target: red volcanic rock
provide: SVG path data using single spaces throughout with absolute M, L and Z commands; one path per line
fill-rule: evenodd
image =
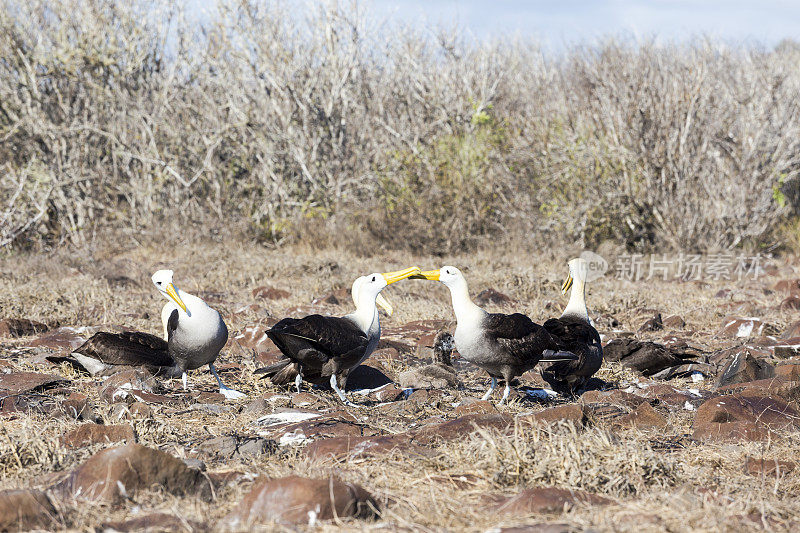
M 577 427 L 583 427 L 587 422 L 587 418 L 583 406 L 576 404 L 567 404 L 548 408 L 534 414 L 517 416 L 517 420 L 521 423 L 540 423 L 551 424 L 559 422 L 567 422 L 571 423 Z
M 40 392 L 45 389 L 61 386 L 70 382 L 60 376 L 49 374 L 43 374 L 32 372 L 16 372 L 8 374 L 0 374 L 0 391 L 5 391 L 15 393 L 19 393 L 35 391 Z
M 43 347 L 58 351 L 72 351 L 80 347 L 87 339 L 90 336 L 97 332 L 98 328 L 78 327 L 60 327 L 60 328 L 50 331 L 31 341 L 27 346 L 36 347 Z
M 369 518 L 377 517 L 379 506 L 371 495 L 357 484 L 345 483 L 335 478 L 323 479 L 313 479 L 294 476 L 276 479 L 266 479 L 257 483 L 232 512 L 225 517 L 218 527 L 222 529 L 239 530 L 258 524 L 278 523 L 312 525 L 318 520 L 348 517 Z
M 498 411 L 494 404 L 485 400 L 480 400 L 470 399 L 464 401 L 454 409 L 453 413 L 457 416 L 461 416 L 469 414 L 489 414 L 498 413 Z
M 668 317 L 663 320 L 663 327 L 671 329 L 683 329 L 686 325 L 686 324 L 683 318 L 677 315 L 673 315 Z
M 100 443 L 106 443 L 124 441 L 128 441 L 133 442 L 136 438 L 132 427 L 128 424 L 110 425 L 101 425 L 93 423 L 87 423 L 67 432 L 60 438 L 63 445 L 70 447 L 77 447 Z
M 662 320 L 661 314 L 659 313 L 648 319 L 641 325 L 637 331 L 639 333 L 662 330 L 664 326 Z
M 285 290 L 264 286 L 253 289 L 252 294 L 253 298 L 258 298 L 272 300 L 276 300 L 285 299 L 291 296 L 291 293 Z
M 738 395 L 712 397 L 698 407 L 693 426 L 693 438 L 700 440 L 763 440 L 775 436 L 773 432 L 800 427 L 800 413 L 783 401 L 775 398 Z
M 628 414 L 619 417 L 613 420 L 614 425 L 638 428 L 639 429 L 661 429 L 667 427 L 667 419 L 660 413 L 653 408 L 649 403 L 645 402 L 640 404 L 635 410 Z
M 311 305 L 314 306 L 324 305 L 341 306 L 347 306 L 351 300 L 351 290 L 344 288 L 340 288 L 318 297 L 312 300 Z
M 543 513 L 561 513 L 577 505 L 606 505 L 614 502 L 610 499 L 594 494 L 578 490 L 569 490 L 552 487 L 537 487 L 524 490 L 514 497 L 500 499 L 491 506 L 493 511 L 508 515 L 521 516 Z
M 24 490 L 6 490 L 0 491 L 0 531 L 25 531 L 35 529 L 53 530 L 62 529 L 58 524 L 61 520 L 58 512 L 46 494 L 40 491 Z
M 510 297 L 492 288 L 488 288 L 480 292 L 475 298 L 475 303 L 480 306 L 485 306 L 490 304 L 499 305 L 506 305 L 513 304 L 515 301 Z
M 412 440 L 423 445 L 432 444 L 439 440 L 445 441 L 464 438 L 478 429 L 492 429 L 505 431 L 513 425 L 514 421 L 512 416 L 496 413 L 498 414 L 470 414 L 442 423 L 424 427 L 412 434 Z
M 800 291 L 800 279 L 796 279 L 792 280 L 780 280 L 773 286 L 773 290 L 781 292 L 792 293 Z
M 349 436 L 328 438 L 314 441 L 305 448 L 305 454 L 312 459 L 338 458 L 344 456 L 350 459 L 391 453 L 396 451 L 421 455 L 425 453 L 423 448 L 416 444 L 411 442 L 409 436 L 404 434 L 395 435 L 366 437 Z
M 779 308 L 781 310 L 796 310 L 800 309 L 800 294 L 794 294 L 787 297 L 780 303 Z
M 759 319 L 755 318 L 745 318 L 734 316 L 728 316 L 723 319 L 722 327 L 715 335 L 716 337 L 731 338 L 742 338 L 758 336 L 764 334 L 765 323 Z
M 800 321 L 796 321 L 791 324 L 787 329 L 781 337 L 785 339 L 796 338 L 800 338 Z
M 140 516 L 129 520 L 103 523 L 102 528 L 105 531 L 111 531 L 123 533 L 176 532 L 189 533 L 205 530 L 205 525 L 199 522 L 180 517 L 166 513 L 154 513 L 144 516 Z
M 45 332 L 49 329 L 48 326 L 42 323 L 26 319 L 7 318 L 0 320 L 0 336 L 17 337 L 27 336 Z
M 795 462 L 775 459 L 765 459 L 761 458 L 747 457 L 745 461 L 744 470 L 748 474 L 760 476 L 764 475 L 775 476 L 782 475 L 795 470 L 796 466 Z
M 764 360 L 753 357 L 748 350 L 744 350 L 730 356 L 729 360 L 721 372 L 717 381 L 717 385 L 720 386 L 770 378 L 775 375 L 775 367 Z
M 630 408 L 637 408 L 640 404 L 651 401 L 647 398 L 617 389 L 613 389 L 608 391 L 593 390 L 583 393 L 580 398 L 582 402 L 586 404 L 591 403 L 608 403 Z
M 276 354 L 276 359 L 280 355 L 280 351 L 267 336 L 266 331 L 269 328 L 263 325 L 246 327 L 243 332 L 234 337 L 234 341 L 239 344 L 242 348 L 255 351 L 256 354 L 272 352 Z
M 207 500 L 211 493 L 211 485 L 199 470 L 189 468 L 180 460 L 164 452 L 136 444 L 128 444 L 123 446 L 107 449 L 97 453 L 76 469 L 63 481 L 54 487 L 66 496 L 94 501 L 115 503 L 134 495 L 136 491 L 158 486 L 175 495 L 195 494 Z
M 723 393 L 727 394 L 731 393 L 749 396 L 766 396 L 780 398 L 789 402 L 796 402 L 800 400 L 800 382 L 796 379 L 790 379 L 785 377 L 778 376 L 771 378 L 740 383 L 722 386 L 717 389 L 717 393 Z

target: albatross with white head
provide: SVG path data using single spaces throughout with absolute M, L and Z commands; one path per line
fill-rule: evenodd
M 490 388 L 482 399 L 487 400 L 496 386 L 498 378 L 503 378 L 506 384 L 501 403 L 509 397 L 511 380 L 531 369 L 538 363 L 544 361 L 557 361 L 576 358 L 573 354 L 564 352 L 561 345 L 541 326 L 531 321 L 529 317 L 519 313 L 510 314 L 488 313 L 473 302 L 470 297 L 467 283 L 459 268 L 445 265 L 438 270 L 423 272 L 410 278 L 440 281 L 450 290 L 453 308 L 457 321 L 454 338 L 457 351 L 467 360 L 488 372 L 492 379 Z
M 94 375 L 115 366 L 153 366 L 159 374 L 171 377 L 182 377 L 184 389 L 187 389 L 187 371 L 196 369 L 207 364 L 218 383 L 222 394 L 231 399 L 241 398 L 246 395 L 224 386 L 214 367 L 214 362 L 227 341 L 228 330 L 219 312 L 207 305 L 201 298 L 185 292 L 173 285 L 173 270 L 159 270 L 152 275 L 152 281 L 160 293 L 169 300 L 162 310 L 162 324 L 164 328 L 164 339 L 140 332 L 129 332 L 117 334 L 102 332 L 97 333 L 73 353 L 74 357 Z
M 375 273 L 357 278 L 352 285 L 352 296 L 356 305 L 355 311 L 342 317 L 332 317 L 315 314 L 298 319 L 285 317 L 266 332 L 268 336 L 284 354 L 285 359 L 273 365 L 256 371 L 267 375 L 275 385 L 284 385 L 294 380 L 298 393 L 303 380 L 320 385 L 329 383 L 343 403 L 352 405 L 346 398 L 343 390 L 350 372 L 368 358 L 377 345 L 380 338 L 380 322 L 376 304 L 384 308 L 388 314 L 392 314 L 392 307 L 380 293 L 388 285 L 409 277 L 420 272 L 418 266 L 398 271 L 386 273 Z

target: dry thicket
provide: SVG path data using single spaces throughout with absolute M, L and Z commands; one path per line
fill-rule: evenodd
M 6 0 L 0 4 L 0 244 L 84 242 L 100 231 L 129 232 L 184 225 L 206 235 L 214 231 L 244 231 L 270 243 L 299 238 L 324 240 L 346 229 L 361 236 L 355 243 L 379 241 L 389 246 L 441 252 L 470 248 L 482 238 L 526 235 L 537 241 L 579 242 L 589 247 L 610 238 L 637 248 L 715 248 L 785 240 L 797 223 L 797 187 L 800 165 L 800 48 L 791 42 L 770 50 L 701 41 L 677 45 L 610 41 L 549 56 L 529 42 L 473 42 L 458 32 L 410 28 L 375 19 L 365 4 L 327 5 L 223 0 L 211 14 L 189 16 L 163 1 Z

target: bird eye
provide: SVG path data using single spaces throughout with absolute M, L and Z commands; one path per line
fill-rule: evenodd
M 372 282 L 375 282 L 376 280 L 376 276 L 373 276 L 372 278 Z
M 159 281 L 158 280 L 157 285 L 161 285 L 162 283 L 163 282 Z

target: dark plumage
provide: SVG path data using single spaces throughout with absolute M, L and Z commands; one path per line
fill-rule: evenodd
M 336 375 L 338 384 L 343 388 L 350 370 L 361 363 L 370 343 L 368 336 L 352 320 L 342 317 L 330 317 L 318 315 L 310 315 L 301 319 L 287 318 L 280 321 L 267 331 L 268 336 L 288 359 L 261 370 L 277 385 L 286 385 L 294 381 L 298 374 L 306 381 L 322 386 L 329 385 L 331 376 Z
M 179 370 L 176 375 L 169 370 L 175 366 L 175 360 L 169 355 L 168 342 L 156 336 L 141 332 L 134 332 L 118 333 L 98 332 L 72 353 L 86 369 L 95 374 L 121 366 L 145 366 L 154 372 L 172 376 L 181 374 Z
M 579 317 L 567 315 L 557 319 L 553 318 L 546 321 L 543 326 L 552 336 L 556 337 L 566 350 L 578 356 L 578 360 L 561 361 L 550 364 L 542 373 L 543 378 L 554 388 L 573 391 L 582 387 L 590 377 L 600 369 L 603 359 L 603 351 L 599 334 L 595 328 Z
M 481 357 L 480 362 L 472 360 L 484 369 L 493 377 L 502 378 L 507 382 L 533 368 L 540 362 L 566 359 L 571 361 L 575 359 L 574 355 L 566 353 L 565 347 L 558 338 L 554 338 L 546 328 L 533 322 L 530 318 L 520 313 L 508 314 L 488 313 L 482 324 L 484 336 L 490 348 L 487 352 L 492 357 Z M 494 350 L 490 347 L 495 344 Z

